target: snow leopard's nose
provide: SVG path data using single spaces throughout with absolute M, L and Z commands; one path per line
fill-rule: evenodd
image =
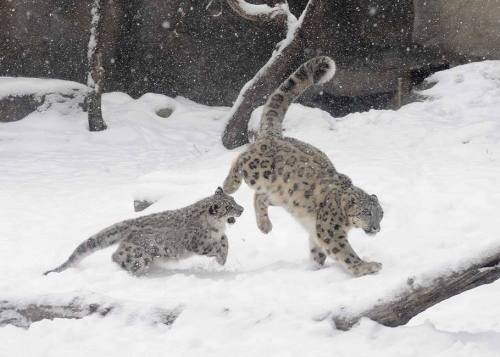
M 374 235 L 379 232 L 380 232 L 380 226 L 376 226 L 378 227 L 371 227 L 368 229 L 363 230 L 369 235 Z

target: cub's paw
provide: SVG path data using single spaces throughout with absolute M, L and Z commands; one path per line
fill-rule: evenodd
M 262 217 L 264 218 L 257 219 L 257 225 L 259 229 L 262 233 L 267 234 L 272 230 L 272 224 L 268 217 Z
M 219 256 L 218 257 L 217 255 L 216 260 L 218 264 L 223 266 L 224 265 L 225 265 L 227 258 L 227 256 L 223 255 Z
M 225 265 L 227 259 L 228 251 L 228 241 L 226 236 L 223 236 L 221 239 L 219 248 L 217 250 L 216 259 L 217 263 L 221 265 Z
M 364 262 L 358 265 L 357 265 L 352 268 L 352 273 L 357 277 L 363 276 L 364 275 L 373 274 L 381 270 L 382 268 L 382 264 L 377 262 Z

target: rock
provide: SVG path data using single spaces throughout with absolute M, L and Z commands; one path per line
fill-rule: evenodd
M 173 109 L 166 107 L 167 108 L 162 108 L 156 111 L 156 114 L 161 117 L 163 118 L 167 118 L 168 117 L 173 113 Z
M 17 121 L 25 117 L 29 114 L 35 111 L 42 103 L 44 98 L 31 95 L 25 96 L 9 96 L 0 99 L 0 122 L 10 122 Z
M 135 212 L 139 212 L 144 210 L 150 206 L 155 203 L 155 201 L 143 200 L 134 200 L 134 208 Z
M 88 89 L 86 86 L 75 82 L 49 79 L 30 78 L 20 77 L 0 77 L 0 122 L 10 122 L 20 120 L 36 110 L 44 110 L 52 106 L 63 103 L 64 105 L 58 107 L 61 110 L 73 109 L 78 106 L 82 106 Z

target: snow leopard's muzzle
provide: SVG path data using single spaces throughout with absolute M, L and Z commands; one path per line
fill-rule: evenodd
M 227 223 L 232 224 L 233 224 L 236 222 L 235 217 L 240 217 L 244 210 L 244 208 L 238 205 L 233 209 L 234 216 L 231 216 L 227 218 Z

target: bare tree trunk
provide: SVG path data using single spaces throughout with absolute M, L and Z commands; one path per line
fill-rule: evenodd
M 434 305 L 442 301 L 466 291 L 482 285 L 491 283 L 500 278 L 500 250 L 496 253 L 479 260 L 475 263 L 459 271 L 456 271 L 433 279 L 427 284 L 419 286 L 414 286 L 414 279 L 408 279 L 407 283 L 407 287 L 393 298 L 386 301 L 379 301 L 361 313 L 349 314 L 340 314 L 333 317 L 336 327 L 341 330 L 348 330 L 354 325 L 363 317 L 369 318 L 385 326 L 394 327 L 406 324 L 410 319 Z
M 29 328 L 31 324 L 46 319 L 52 320 L 57 318 L 74 319 L 80 319 L 93 314 L 98 314 L 101 316 L 107 316 L 110 312 L 119 310 L 132 317 L 136 316 L 143 317 L 153 324 L 163 324 L 168 325 L 172 324 L 179 315 L 181 311 L 179 309 L 169 310 L 155 308 L 142 313 L 135 311 L 121 311 L 123 308 L 118 304 L 89 303 L 79 298 L 75 298 L 70 303 L 42 303 L 17 303 L 6 301 L 0 301 L 0 327 L 7 325 L 12 325 L 24 328 Z
M 103 49 L 103 38 L 104 24 L 102 16 L 104 5 L 104 0 L 95 0 L 92 6 L 91 15 L 92 15 L 90 37 L 88 48 L 89 73 L 87 83 L 91 90 L 87 97 L 87 105 L 89 128 L 90 131 L 101 131 L 107 128 L 102 115 L 101 100 L 103 88 L 104 70 L 102 61 Z
M 266 64 L 242 89 L 230 113 L 230 118 L 222 138 L 223 145 L 228 149 L 232 149 L 248 143 L 248 135 L 247 130 L 248 124 L 252 111 L 264 103 L 267 97 L 289 74 L 293 72 L 300 63 L 307 59 L 305 55 L 306 49 L 312 48 L 311 58 L 316 54 L 314 50 L 321 45 L 321 28 L 322 18 L 326 13 L 325 9 L 329 0 L 310 0 L 296 25 L 293 20 L 292 15 L 288 13 L 288 36 Z M 244 16 L 248 19 L 264 21 L 262 16 Z M 233 9 L 238 0 L 227 0 Z M 281 23 L 283 16 L 274 15 Z M 242 10 L 235 11 L 240 14 Z

